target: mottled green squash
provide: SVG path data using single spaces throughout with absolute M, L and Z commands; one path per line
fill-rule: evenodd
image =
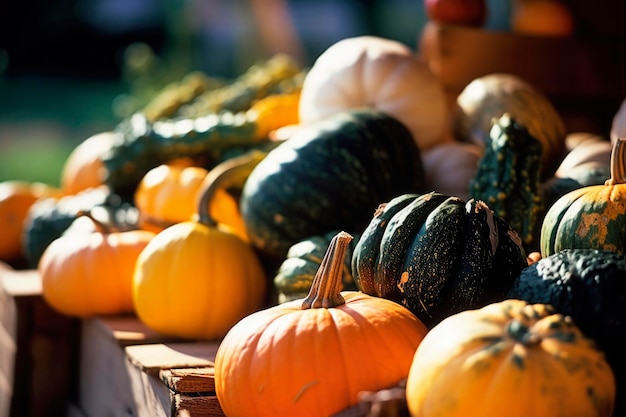
M 473 200 L 466 202 L 457 197 L 432 192 L 416 196 L 410 194 L 406 199 L 396 198 L 378 210 L 355 247 L 352 263 L 353 275 L 359 289 L 366 293 L 390 299 L 402 304 L 419 317 L 427 326 L 432 327 L 449 315 L 471 308 L 475 308 L 503 299 L 513 280 L 527 264 L 525 252 L 518 234 L 501 218 L 496 216 L 484 202 Z
M 626 362 L 623 351 L 626 338 L 626 257 L 613 251 L 590 249 L 567 249 L 543 258 L 522 270 L 514 282 L 508 294 L 509 298 L 521 299 L 531 303 L 543 303 L 553 305 L 558 312 L 570 316 L 585 335 L 596 341 L 597 345 L 604 351 L 617 379 L 618 393 L 617 407 L 615 416 L 622 415 L 618 410 L 623 407 L 626 391 Z
M 108 153 L 102 158 L 106 169 L 106 183 L 113 192 L 131 200 L 134 192 L 141 179 L 150 169 L 178 158 L 192 159 L 194 165 L 198 165 L 209 169 L 234 154 L 241 153 L 267 142 L 267 125 L 282 116 L 274 114 L 259 114 L 254 108 L 256 103 L 272 95 L 297 93 L 302 85 L 303 71 L 295 61 L 286 55 L 279 54 L 263 62 L 253 65 L 237 78 L 222 85 L 209 88 L 194 77 L 181 86 L 173 86 L 169 94 L 158 95 L 149 106 L 118 123 L 113 133 L 117 138 Z M 186 94 L 181 93 L 187 89 L 192 89 Z M 293 113 L 297 116 L 297 108 Z
M 478 165 L 477 171 L 469 186 L 471 198 L 486 202 L 496 215 L 506 220 L 522 239 L 523 243 L 529 248 L 535 239 L 535 225 L 543 209 L 543 194 L 541 186 L 541 174 L 542 144 L 530 134 L 527 128 L 505 113 L 500 117 L 493 120 L 490 132 L 490 139 L 485 146 L 485 152 Z
M 373 212 L 380 203 L 402 193 L 421 191 L 423 184 L 423 170 L 419 151 L 408 129 L 397 120 L 375 109 L 356 109 L 342 112 L 303 127 L 269 153 L 254 169 L 245 183 L 240 200 L 241 211 L 251 243 L 262 253 L 282 261 L 290 246 L 301 240 L 335 230 L 344 230 L 352 234 L 360 233 L 368 224 Z
M 279 303 L 304 298 L 308 295 L 314 278 L 332 239 L 340 231 L 333 231 L 323 235 L 315 236 L 296 243 L 290 247 L 285 259 L 280 265 L 274 279 L 274 288 L 276 289 Z M 353 250 L 359 236 L 355 235 L 347 247 L 345 257 L 342 277 L 344 290 L 357 290 L 356 284 L 352 275 L 351 262 Z
M 626 139 L 618 139 L 613 146 L 610 164 L 610 177 L 604 184 L 582 187 L 569 192 L 558 199 L 550 208 L 543 219 L 540 240 L 540 250 L 543 258 L 565 249 L 582 248 L 612 250 L 623 254 L 626 253 Z

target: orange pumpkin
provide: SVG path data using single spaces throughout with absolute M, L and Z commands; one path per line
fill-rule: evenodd
M 215 380 L 217 397 L 225 414 L 231 416 L 329 416 L 357 403 L 361 391 L 377 391 L 394 385 L 406 377 L 414 353 L 428 329 L 407 309 L 397 303 L 355 291 L 341 291 L 343 264 L 346 249 L 352 237 L 343 231 L 333 238 L 313 282 L 308 296 L 304 299 L 290 301 L 253 313 L 235 324 L 222 341 L 217 352 L 215 362 Z
M 449 417 L 550 417 L 557 416 L 580 417 L 611 417 L 614 408 L 616 391 L 614 375 L 602 352 L 585 336 L 569 317 L 556 313 L 552 307 L 542 304 L 529 304 L 524 301 L 510 299 L 475 310 L 467 310 L 449 317 L 430 330 L 416 351 L 406 383 L 406 395 L 409 412 L 412 417 L 444 416 Z
M 75 194 L 86 189 L 103 185 L 105 181 L 106 169 L 101 159 L 104 154 L 110 149 L 114 142 L 120 138 L 119 134 L 114 132 L 102 132 L 89 137 L 75 147 L 66 160 L 62 168 L 61 177 L 61 188 L 65 194 Z
M 176 163 L 160 165 L 149 170 L 143 177 L 134 194 L 134 202 L 140 213 L 140 227 L 157 233 L 165 228 L 177 223 L 191 220 L 195 214 L 203 182 L 209 173 L 206 168 L 195 166 L 187 166 Z M 217 222 L 228 225 L 245 237 L 245 227 L 239 213 L 237 200 L 223 188 L 218 188 L 213 193 L 208 209 Z
M 135 263 L 140 253 L 154 236 L 152 232 L 140 230 L 134 230 L 119 232 L 101 223 L 97 223 L 98 227 L 91 233 L 68 233 L 52 241 L 44 251 L 38 263 L 38 270 L 41 276 L 43 299 L 58 312 L 69 316 L 82 317 L 101 315 L 133 313 L 132 284 Z M 95 222 L 97 221 L 88 214 L 84 213 Z M 76 221 L 81 221 L 83 217 L 78 217 Z
M 231 326 L 243 317 L 261 308 L 264 304 L 267 291 L 267 281 L 262 264 L 250 245 L 228 226 L 223 227 L 209 214 L 208 205 L 216 183 L 210 182 L 201 186 L 197 215 L 192 219 L 172 225 L 157 234 L 139 256 L 134 274 L 133 297 L 137 316 L 150 328 L 164 334 L 191 339 L 216 339 L 224 336 Z
M 7 180 L 0 183 L 0 228 L 1 232 L 0 245 L 0 260 L 7 262 L 16 262 L 24 260 L 23 245 L 23 232 L 25 219 L 27 218 L 29 208 L 38 200 L 47 197 L 59 197 L 61 193 L 56 187 L 38 182 L 32 182 L 17 180 Z

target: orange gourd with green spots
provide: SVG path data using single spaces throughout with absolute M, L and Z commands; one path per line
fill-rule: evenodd
M 541 253 L 544 258 L 565 249 L 587 248 L 616 251 L 622 254 L 626 253 L 626 138 L 620 138 L 614 144 L 611 156 L 610 168 L 611 176 L 604 184 L 579 188 L 564 195 L 551 206 L 544 219 L 541 230 Z
M 570 317 L 559 313 L 548 304 L 532 304 L 516 299 L 508 299 L 476 310 L 467 310 L 448 317 L 430 330 L 416 350 L 406 383 L 406 400 L 411 417 L 554 417 L 558 416 L 577 417 L 612 417 L 616 399 L 615 377 L 602 352 L 581 331 Z

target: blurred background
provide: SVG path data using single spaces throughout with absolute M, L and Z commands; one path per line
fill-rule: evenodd
M 143 99 L 170 82 L 179 80 L 191 70 L 200 70 L 210 75 L 232 78 L 240 74 L 254 62 L 280 52 L 289 53 L 308 67 L 321 52 L 341 38 L 366 34 L 384 36 L 417 48 L 417 39 L 426 21 L 422 0 L 50 0 L 33 0 L 28 2 L 4 1 L 0 6 L 0 180 L 21 179 L 58 184 L 61 166 L 73 147 L 91 135 L 111 129 Z M 489 13 L 485 28 L 506 31 L 512 0 L 487 0 Z

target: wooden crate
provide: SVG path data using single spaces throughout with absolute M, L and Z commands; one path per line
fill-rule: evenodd
M 219 342 L 189 342 L 166 337 L 150 330 L 134 316 L 120 317 L 103 317 L 84 320 L 82 328 L 81 366 L 79 379 L 80 391 L 76 408 L 88 417 L 103 417 L 122 415 L 130 415 L 138 417 L 169 417 L 224 416 L 215 393 L 213 374 L 213 362 Z
M 75 392 L 74 383 L 76 379 L 80 321 L 61 315 L 48 306 L 41 296 L 41 280 L 36 270 L 15 270 L 5 265 L 0 265 L 0 416 L 23 417 L 35 416 L 39 417 L 52 416 L 57 417 L 66 415 L 67 406 Z
M 442 82 L 452 104 L 464 87 L 476 78 L 493 73 L 507 73 L 516 75 L 527 81 L 546 94 L 561 114 L 569 131 L 585 131 L 608 135 L 611 120 L 626 94 L 626 79 L 624 41 L 618 42 L 604 40 L 585 40 L 577 38 L 555 38 L 519 35 L 507 32 L 499 32 L 461 26 L 445 25 L 430 22 L 425 25 L 418 41 L 419 52 L 434 73 Z

